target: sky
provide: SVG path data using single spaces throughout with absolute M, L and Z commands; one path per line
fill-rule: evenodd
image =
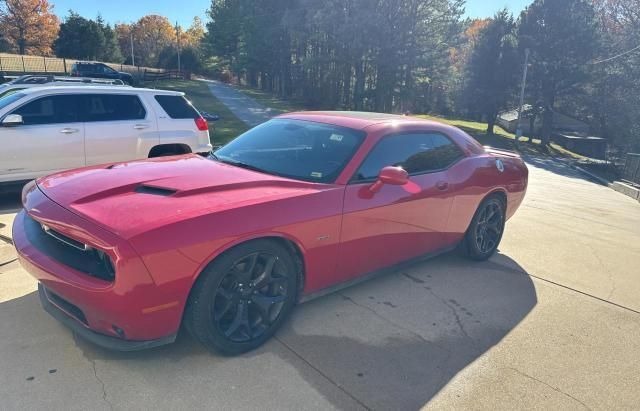
M 70 9 L 87 18 L 94 18 L 100 13 L 105 20 L 110 23 L 132 22 L 147 14 L 157 14 L 165 16 L 173 23 L 177 22 L 182 26 L 189 26 L 194 16 L 198 16 L 207 21 L 206 11 L 210 4 L 210 0 L 188 0 L 180 2 L 173 0 L 109 0 L 105 1 L 69 0 L 49 0 L 55 6 L 54 11 L 60 17 L 66 16 Z M 533 0 L 467 0 L 466 11 L 466 17 L 490 17 L 497 11 L 505 6 L 517 16 Z

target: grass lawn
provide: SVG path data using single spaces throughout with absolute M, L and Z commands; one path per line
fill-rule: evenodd
M 220 120 L 209 123 L 211 139 L 213 146 L 222 145 L 249 129 L 250 127 L 240 120 L 222 103 L 211 94 L 206 84 L 200 81 L 190 80 L 166 80 L 152 83 L 146 83 L 144 87 L 185 92 L 187 97 L 198 110 L 209 112 L 220 116 Z

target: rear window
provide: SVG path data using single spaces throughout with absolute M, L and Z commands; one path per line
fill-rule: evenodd
M 167 114 L 173 119 L 194 119 L 200 117 L 199 113 L 197 111 L 191 104 L 191 103 L 182 96 L 160 95 L 155 95 L 156 100 Z
M 85 96 L 86 100 L 85 108 L 86 112 L 86 121 L 91 122 L 129 120 L 137 120 L 146 118 L 146 111 L 137 96 L 133 95 L 105 94 L 92 94 Z

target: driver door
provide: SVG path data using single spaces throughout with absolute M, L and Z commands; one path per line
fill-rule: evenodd
M 338 274 L 343 282 L 363 274 L 441 249 L 446 245 L 445 232 L 452 202 L 446 168 L 464 156 L 463 152 L 447 137 L 439 133 L 420 132 L 385 136 L 371 151 L 346 189 L 345 194 Z M 376 181 L 378 173 L 386 166 L 402 166 L 409 174 L 409 182 L 402 186 L 384 185 L 374 194 L 368 189 Z

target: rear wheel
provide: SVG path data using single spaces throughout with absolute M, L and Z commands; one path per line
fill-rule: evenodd
M 211 263 L 204 271 L 192 291 L 185 313 L 185 324 L 190 333 L 205 346 L 226 355 L 235 355 L 257 348 L 269 339 L 281 325 L 295 304 L 297 289 L 297 276 L 295 263 L 288 250 L 276 242 L 268 240 L 256 240 L 236 247 L 225 253 Z
M 481 261 L 490 258 L 496 251 L 501 239 L 504 230 L 505 216 L 505 207 L 501 198 L 496 195 L 492 195 L 484 200 L 478 208 L 465 235 L 464 244 L 464 249 L 467 256 L 472 259 Z

